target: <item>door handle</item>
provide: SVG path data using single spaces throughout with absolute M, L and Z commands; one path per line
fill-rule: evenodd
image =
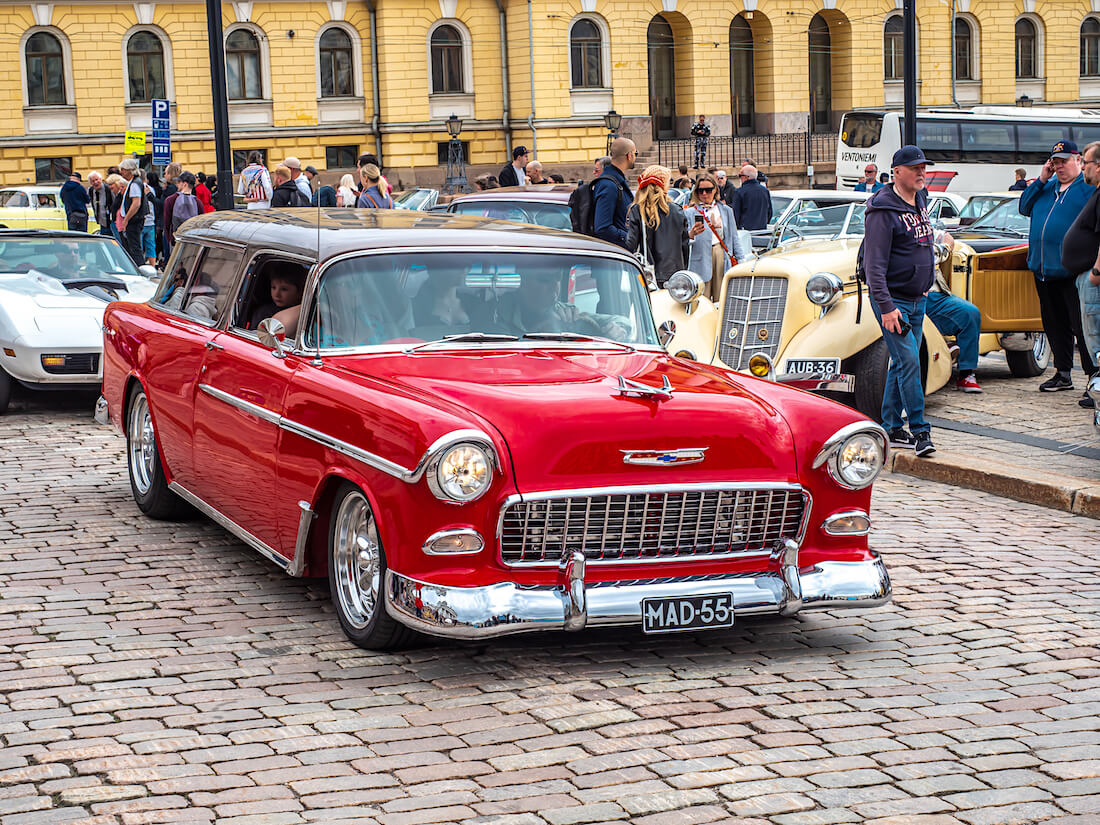
M 211 340 L 205 341 L 205 348 L 209 351 L 215 351 L 213 350 L 223 351 L 225 347 Z

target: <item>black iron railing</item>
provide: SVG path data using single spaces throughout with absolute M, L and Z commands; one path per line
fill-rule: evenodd
M 731 167 L 738 166 L 746 159 L 752 159 L 760 168 L 786 164 L 805 164 L 835 161 L 838 137 L 836 133 L 817 133 L 809 135 L 804 132 L 733 137 L 729 136 L 710 137 L 705 158 L 707 166 Z M 675 169 L 679 165 L 693 166 L 695 155 L 694 138 L 657 140 L 659 164 Z

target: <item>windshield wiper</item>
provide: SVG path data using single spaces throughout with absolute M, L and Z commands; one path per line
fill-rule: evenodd
M 512 342 L 520 340 L 517 336 L 506 334 L 496 334 L 480 332 L 471 332 L 444 336 L 443 338 L 419 344 L 405 351 L 409 353 L 431 347 L 453 343 L 476 342 Z
M 543 332 L 527 333 L 522 336 L 524 339 L 554 341 L 577 341 L 596 342 L 620 347 L 632 352 L 636 351 L 635 347 L 625 343 L 616 341 L 610 338 L 565 331 L 567 332 Z

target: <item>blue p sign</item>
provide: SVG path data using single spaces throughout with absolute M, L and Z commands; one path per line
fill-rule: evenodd
M 167 119 L 170 117 L 169 112 L 169 100 L 155 99 L 152 102 L 152 117 L 154 120 L 161 119 Z

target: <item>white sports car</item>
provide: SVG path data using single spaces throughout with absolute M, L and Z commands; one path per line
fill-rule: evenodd
M 13 382 L 32 389 L 94 388 L 101 383 L 103 342 L 102 321 L 107 303 L 116 300 L 142 302 L 151 297 L 157 286 L 153 267 L 136 268 L 119 244 L 110 237 L 76 232 L 32 230 L 0 230 L 0 413 L 7 409 Z

